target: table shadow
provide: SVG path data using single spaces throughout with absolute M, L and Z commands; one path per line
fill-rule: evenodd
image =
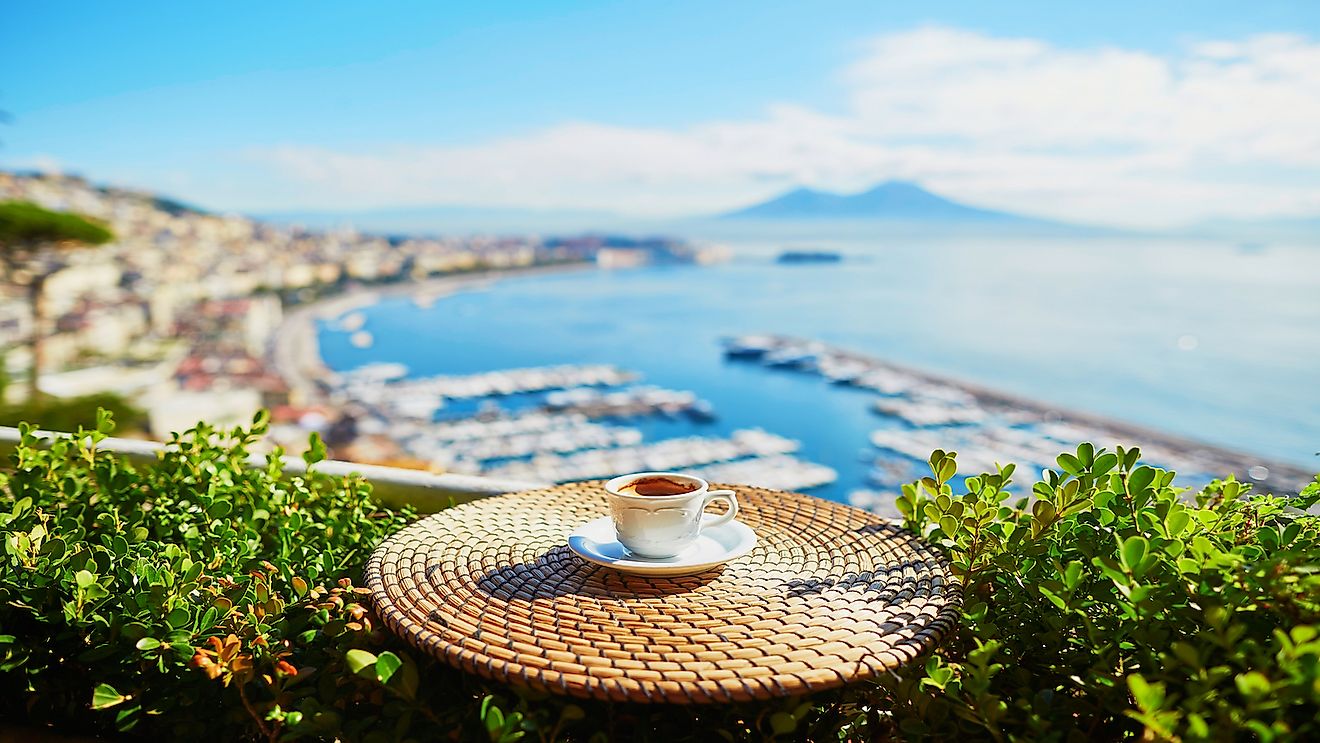
M 518 600 L 530 601 L 572 596 L 606 599 L 641 599 L 672 596 L 691 592 L 718 578 L 723 571 L 723 566 L 690 576 L 656 577 L 632 575 L 582 560 L 566 546 L 558 546 L 531 561 L 502 566 L 489 570 L 476 581 L 477 589 L 487 594 L 507 601 Z

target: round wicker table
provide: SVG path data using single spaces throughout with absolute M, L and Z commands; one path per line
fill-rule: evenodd
M 662 578 L 634 576 L 586 562 L 568 550 L 566 537 L 575 527 L 608 513 L 601 482 L 586 482 L 490 498 L 444 510 L 407 527 L 385 541 L 372 556 L 365 575 L 378 613 L 391 629 L 417 647 L 467 671 L 492 679 L 580 697 L 637 702 L 700 703 L 752 700 L 814 692 L 866 678 L 910 660 L 931 647 L 956 618 L 961 594 L 946 562 L 926 543 L 882 518 L 854 508 L 795 493 L 727 485 L 738 493 L 741 520 L 758 533 L 755 550 L 721 567 L 693 576 Z

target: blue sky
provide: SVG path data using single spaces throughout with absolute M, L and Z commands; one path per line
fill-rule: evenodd
M 59 167 L 101 180 L 156 189 L 214 208 L 268 211 L 302 208 L 350 209 L 439 203 L 596 209 L 652 215 L 711 211 L 758 199 L 796 183 L 851 190 L 888 177 L 912 178 L 969 201 L 1088 221 L 1151 224 L 1220 215 L 1255 216 L 1320 213 L 1320 166 L 1306 132 L 1320 117 L 1304 103 L 1320 86 L 1307 68 L 1320 48 L 1320 2 L 1101 3 L 702 3 L 377 3 L 27 3 L 0 13 L 0 106 L 12 119 L 0 129 L 0 166 Z M 1090 85 L 1099 95 L 1073 95 Z

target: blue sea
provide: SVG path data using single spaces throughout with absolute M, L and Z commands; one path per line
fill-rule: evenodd
M 609 363 L 640 372 L 649 384 L 694 391 L 713 404 L 719 418 L 709 424 L 664 420 L 636 421 L 648 439 L 757 427 L 802 441 L 801 457 L 837 468 L 839 482 L 813 492 L 836 499 L 861 486 L 874 454 L 866 437 L 881 424 L 868 405 L 872 393 L 826 383 L 818 377 L 725 360 L 720 338 L 764 331 L 815 338 L 890 360 L 1077 410 L 1106 416 L 1320 469 L 1320 247 L 1108 239 L 924 240 L 914 238 L 823 244 L 845 255 L 839 264 L 779 265 L 773 259 L 781 244 L 737 244 L 735 260 L 718 266 L 666 266 L 614 271 L 593 270 L 507 279 L 442 298 L 426 309 L 405 297 L 392 297 L 364 310 L 375 343 L 369 350 L 352 347 L 346 334 L 325 323 L 320 330 L 321 351 L 330 367 L 344 371 L 374 361 L 402 362 L 414 376 L 470 373 L 502 368 L 568 363 Z

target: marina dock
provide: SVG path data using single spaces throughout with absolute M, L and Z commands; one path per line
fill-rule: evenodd
M 924 474 L 924 462 L 934 448 L 957 451 L 962 474 L 992 471 L 995 464 L 1013 462 L 1036 477 L 1041 469 L 1056 467 L 1055 456 L 1085 441 L 1112 449 L 1117 445 L 1141 447 L 1144 462 L 1179 472 L 1188 482 L 1204 482 L 1231 474 L 1264 490 L 1284 494 L 1296 493 L 1314 478 L 1302 467 L 1095 415 L 1066 410 L 1034 400 L 896 364 L 869 355 L 812 340 L 772 334 L 758 334 L 725 339 L 725 354 L 729 359 L 817 376 L 826 382 L 866 389 L 877 395 L 871 404 L 880 425 L 870 436 L 877 466 L 871 481 L 892 495 L 899 483 Z M 874 491 L 858 490 L 857 502 L 875 503 Z
M 399 364 L 375 363 L 326 377 L 327 395 L 338 405 L 354 412 L 356 431 L 386 437 L 407 457 L 446 472 L 554 482 L 601 478 L 637 471 L 679 470 L 722 481 L 801 490 L 829 484 L 838 477 L 834 469 L 793 456 L 800 446 L 796 441 L 757 429 L 734 430 L 729 436 L 690 436 L 647 442 L 642 432 L 627 422 L 644 418 L 682 419 L 698 425 L 715 419 L 713 407 L 692 392 L 635 384 L 641 375 L 609 365 L 570 365 L 497 370 L 475 374 L 408 378 L 409 369 Z M 477 401 L 479 410 L 447 417 L 452 402 Z M 501 399 L 517 396 L 513 407 L 505 408 Z

